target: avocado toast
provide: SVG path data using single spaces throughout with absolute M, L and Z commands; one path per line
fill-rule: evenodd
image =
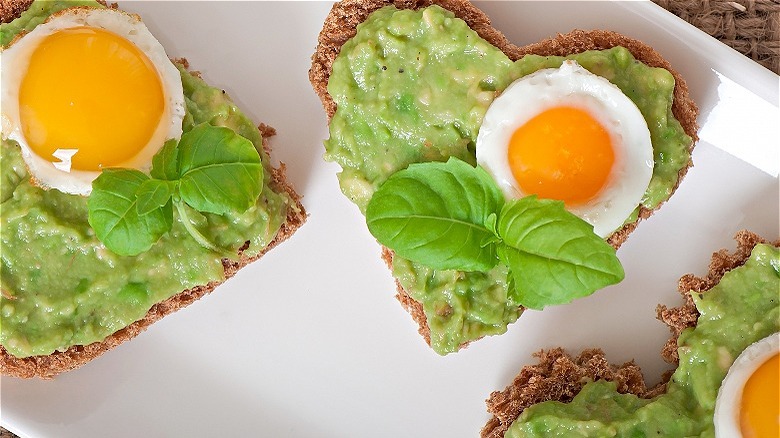
M 365 214 L 375 192 L 390 178 L 415 165 L 457 158 L 473 165 L 478 132 L 485 109 L 513 79 L 546 67 L 557 67 L 567 55 L 596 71 L 605 66 L 622 65 L 622 58 L 629 66 L 644 65 L 665 70 L 667 101 L 644 113 L 661 112 L 660 120 L 670 120 L 670 131 L 656 136 L 673 138 L 670 151 L 655 150 L 656 157 L 674 158 L 657 160 L 652 182 L 644 198 L 628 219 L 605 240 L 617 249 L 640 222 L 672 195 L 691 164 L 690 155 L 697 134 L 697 108 L 689 97 L 685 82 L 656 51 L 640 42 L 609 31 L 576 31 L 520 48 L 512 44 L 491 25 L 487 16 L 468 2 L 414 2 L 346 1 L 335 4 L 324 24 L 310 70 L 310 79 L 329 117 L 331 136 L 326 142 L 326 158 L 342 165 L 339 181 L 342 190 Z M 395 276 L 399 301 L 418 323 L 420 333 L 438 354 L 448 354 L 483 336 L 503 333 L 521 314 L 526 304 L 512 296 L 512 280 L 502 265 L 477 272 L 460 269 L 433 269 L 424 263 L 412 261 L 385 247 L 382 256 Z M 612 76 L 622 68 L 607 67 L 604 76 Z M 627 88 L 645 88 L 642 79 Z M 414 40 L 406 45 L 397 41 Z
M 252 165 L 260 179 L 248 192 L 257 193 L 250 206 L 221 214 L 204 212 L 182 205 L 170 227 L 150 248 L 135 255 L 118 255 L 104 246 L 95 233 L 87 197 L 36 187 L 20 156 L 18 143 L 3 139 L 2 251 L 3 257 L 2 373 L 20 377 L 50 377 L 82 365 L 119 344 L 136 336 L 154 322 L 209 293 L 218 285 L 292 235 L 307 218 L 300 197 L 286 181 L 283 166 L 271 168 L 268 140 L 276 132 L 266 125 L 256 127 L 222 90 L 207 85 L 197 72 L 190 72 L 186 60 L 170 61 L 182 83 L 186 106 L 182 138 L 193 132 L 217 133 L 226 143 L 242 143 L 241 154 L 252 150 L 262 168 Z M 21 13 L 26 3 L 11 4 L 15 9 L 3 10 L 3 45 L 27 32 L 50 15 L 58 15 L 69 6 L 103 8 L 96 2 L 37 2 Z M 175 182 L 176 171 L 185 172 L 180 165 L 171 167 L 158 180 Z M 165 213 L 173 199 L 162 200 L 161 212 Z M 193 237 L 192 229 L 212 247 L 207 247 Z M 181 210 L 189 216 L 188 224 L 182 219 Z M 182 158 L 183 152 L 168 148 Z
M 502 391 L 493 392 L 487 402 L 488 410 L 493 416 L 482 431 L 482 437 L 561 436 L 577 432 L 577 436 L 602 436 L 610 429 L 610 436 L 714 436 L 713 412 L 721 382 L 734 361 L 746 347 L 779 330 L 777 293 L 780 288 L 778 266 L 780 241 L 768 242 L 747 230 L 736 234 L 737 249 L 733 252 L 722 250 L 713 254 L 708 273 L 701 277 L 688 274 L 679 279 L 678 289 L 686 301 L 681 307 L 671 308 L 661 305 L 656 309 L 658 318 L 669 326 L 672 336 L 660 352 L 664 360 L 677 366 L 675 370 L 667 372 L 658 385 L 647 389 L 641 370 L 632 361 L 619 366 L 609 364 L 601 349 L 587 349 L 574 358 L 558 348 L 537 353 L 539 364 L 524 367 L 511 384 Z

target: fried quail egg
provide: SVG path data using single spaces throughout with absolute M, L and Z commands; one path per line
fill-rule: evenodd
M 120 167 L 149 170 L 153 156 L 168 139 L 178 139 L 181 135 L 185 107 L 180 73 L 167 56 L 163 48 L 137 16 L 108 8 L 71 8 L 54 15 L 30 32 L 19 37 L 0 52 L 2 67 L 0 78 L 2 105 L 2 137 L 19 142 L 23 157 L 33 179 L 38 185 L 72 194 L 88 195 L 91 191 L 91 183 L 106 167 Z
M 516 80 L 493 102 L 486 113 L 476 141 L 477 162 L 493 176 L 507 198 L 512 199 L 534 194 L 541 198 L 562 200 L 568 210 L 593 225 L 595 234 L 605 237 L 621 227 L 641 201 L 651 179 L 654 161 L 649 129 L 639 109 L 620 89 L 606 79 L 591 73 L 574 61 L 567 60 L 557 69 L 543 69 Z
M 740 354 L 730 367 L 717 396 L 714 415 L 715 431 L 716 437 L 727 438 L 750 437 L 761 438 L 768 437 L 775 438 L 780 436 L 780 333 L 775 333 L 751 345 Z

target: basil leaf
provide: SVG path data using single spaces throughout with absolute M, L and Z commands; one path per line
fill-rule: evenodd
M 141 216 L 148 214 L 156 209 L 164 207 L 171 199 L 173 192 L 171 183 L 165 181 L 154 179 L 150 179 L 142 183 L 139 187 L 136 193 L 137 201 L 136 206 L 137 214 Z
M 369 230 L 379 242 L 396 252 L 399 256 L 435 269 L 454 269 L 466 271 L 487 271 L 497 264 L 495 234 L 485 225 L 493 214 L 499 210 L 504 201 L 503 195 L 491 178 L 483 169 L 474 167 L 456 158 L 451 158 L 446 163 L 432 162 L 413 164 L 391 176 L 375 193 L 367 206 L 366 217 Z
M 224 127 L 216 127 L 204 123 L 195 127 L 181 137 L 179 144 L 179 168 L 180 182 L 179 191 L 182 200 L 200 212 L 223 214 L 233 211 L 244 212 L 255 203 L 262 189 L 263 168 L 257 151 L 249 140 Z
M 592 231 L 592 226 L 564 209 L 563 202 L 537 199 L 535 195 L 505 204 L 499 216 L 497 230 L 504 243 L 498 246 L 498 257 L 510 268 L 510 280 L 514 285 L 511 298 L 527 308 L 540 309 L 548 305 L 563 304 L 577 298 L 586 296 L 603 287 L 620 282 L 624 277 L 624 272 L 613 248 Z
M 90 226 L 94 229 L 97 236 L 106 247 L 117 254 L 125 256 L 137 255 L 149 249 L 160 237 L 172 228 L 172 210 L 170 202 L 164 207 L 154 209 L 143 215 L 138 214 L 136 194 L 144 182 L 149 181 L 149 177 L 137 170 L 123 169 L 105 169 L 92 183 L 93 190 L 88 200 L 88 219 Z
M 163 146 L 152 158 L 152 167 L 150 173 L 153 178 L 161 180 L 175 180 L 179 178 L 178 169 L 178 155 L 179 151 L 178 147 L 178 143 L 174 138 L 165 142 Z

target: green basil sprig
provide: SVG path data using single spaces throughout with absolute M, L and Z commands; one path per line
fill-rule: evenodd
M 151 181 L 149 177 L 140 171 L 132 169 L 105 169 L 93 183 L 93 189 L 88 201 L 89 223 L 105 246 L 120 255 L 135 255 L 147 250 L 164 234 L 172 227 L 172 212 L 170 199 L 163 205 L 150 210 L 144 214 L 138 214 L 145 209 L 139 207 L 137 193 L 144 183 Z
M 244 212 L 255 203 L 262 189 L 263 169 L 258 152 L 250 141 L 228 128 L 212 126 L 204 123 L 183 134 L 179 142 L 170 139 L 153 158 L 150 177 L 137 170 L 116 168 L 106 169 L 93 181 L 93 189 L 88 201 L 89 222 L 98 237 L 108 249 L 120 255 L 133 256 L 146 251 L 163 235 L 171 230 L 173 219 L 173 208 L 175 207 L 185 228 L 201 245 L 226 257 L 236 257 L 232 253 L 217 247 L 199 232 L 189 217 L 189 208 L 204 213 L 225 214 L 231 212 Z
M 539 199 L 535 196 L 505 202 L 503 195 L 493 179 L 480 167 L 474 167 L 456 158 L 451 158 L 446 163 L 434 162 L 413 164 L 391 176 L 376 192 L 367 206 L 366 217 L 369 230 L 378 241 L 402 257 L 435 269 L 485 272 L 501 262 L 509 268 L 510 297 L 527 308 L 540 309 L 546 306 L 566 303 L 576 298 L 586 296 L 601 288 L 622 281 L 625 273 L 612 247 L 594 233 L 591 225 L 566 210 L 562 201 Z

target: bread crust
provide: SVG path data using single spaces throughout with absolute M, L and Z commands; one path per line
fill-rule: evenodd
M 29 7 L 33 0 L 4 0 L 0 2 L 0 23 L 4 23 L 12 21 L 20 15 L 24 11 Z
M 258 254 L 251 257 L 244 255 L 244 251 L 249 247 L 249 241 L 239 250 L 239 260 L 221 259 L 224 270 L 224 279 L 185 290 L 161 302 L 154 304 L 143 318 L 116 332 L 101 341 L 82 346 L 73 346 L 64 351 L 56 352 L 46 356 L 35 356 L 18 358 L 8 353 L 3 346 L 0 346 L 0 374 L 22 378 L 38 378 L 49 379 L 59 374 L 79 367 L 108 351 L 137 336 L 151 325 L 165 316 L 185 307 L 211 292 L 241 269 L 261 257 L 273 248 L 287 239 L 305 222 L 307 215 L 300 196 L 286 179 L 284 162 L 279 167 L 271 169 L 271 179 L 269 185 L 275 192 L 288 194 L 292 202 L 287 208 L 286 219 L 272 241 Z M 0 5 L 0 22 L 10 22 L 28 7 L 33 0 L 4 0 Z M 270 155 L 268 139 L 276 133 L 272 127 L 262 124 L 258 127 L 261 131 L 264 150 Z M 186 59 L 174 60 L 188 68 Z M 190 73 L 198 77 L 197 72 Z
M 691 152 L 698 138 L 698 108 L 690 98 L 686 82 L 657 51 L 639 41 L 610 31 L 600 30 L 587 31 L 575 30 L 567 34 L 561 34 L 524 47 L 515 46 L 498 30 L 493 27 L 488 16 L 466 0 L 342 0 L 333 6 L 318 37 L 318 45 L 313 55 L 309 76 L 313 89 L 320 98 L 329 122 L 336 112 L 336 105 L 326 89 L 333 64 L 343 45 L 357 33 L 356 26 L 368 18 L 371 13 L 385 6 L 393 5 L 400 9 L 417 9 L 436 4 L 453 12 L 455 16 L 462 19 L 483 38 L 505 53 L 513 62 L 528 54 L 535 54 L 544 56 L 555 55 L 561 56 L 585 51 L 606 49 L 620 45 L 625 47 L 639 60 L 648 65 L 668 69 L 675 79 L 674 99 L 672 109 L 674 115 L 680 122 L 684 130 L 693 140 L 690 146 Z M 419 325 L 418 331 L 430 346 L 430 332 L 422 304 L 412 298 L 396 279 L 397 299 Z M 637 220 L 624 226 L 608 237 L 607 242 L 617 249 L 623 244 L 639 222 L 651 216 L 654 211 L 641 206 Z M 383 246 L 381 258 L 392 268 L 393 252 Z M 692 164 L 690 160 L 678 173 L 678 179 L 673 189 L 673 193 Z
M 641 370 L 633 361 L 620 365 L 610 364 L 601 349 L 586 349 L 574 358 L 559 347 L 550 350 L 537 352 L 534 356 L 540 360 L 538 364 L 523 367 L 511 384 L 502 391 L 493 392 L 486 401 L 488 410 L 493 416 L 481 431 L 481 438 L 502 438 L 512 422 L 516 420 L 525 408 L 538 403 L 551 400 L 569 403 L 589 380 L 616 381 L 618 392 L 633 394 L 643 398 L 651 398 L 664 393 L 673 370 L 667 371 L 659 384 L 651 388 L 645 386 Z M 737 249 L 731 253 L 724 249 L 713 254 L 707 275 L 700 277 L 690 274 L 683 276 L 678 283 L 678 291 L 684 296 L 684 305 L 672 309 L 662 305 L 657 306 L 657 317 L 670 328 L 671 336 L 661 350 L 661 357 L 669 363 L 678 364 L 677 344 L 680 333 L 686 328 L 695 327 L 699 314 L 691 298 L 692 293 L 705 293 L 717 284 L 725 273 L 745 264 L 755 246 L 768 241 L 751 232 L 743 230 L 736 234 Z M 780 239 L 770 244 L 780 247 Z

